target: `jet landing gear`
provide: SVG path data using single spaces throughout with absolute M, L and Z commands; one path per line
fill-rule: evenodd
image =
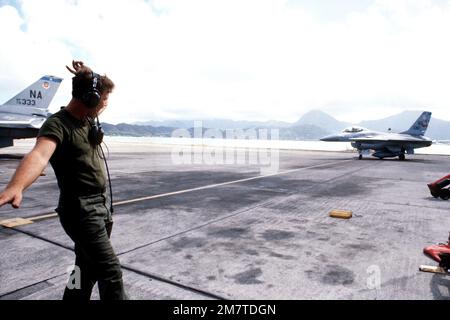
M 400 161 L 404 161 L 405 159 L 405 151 L 406 151 L 404 147 L 402 147 L 399 156 L 398 156 Z
M 359 154 L 358 158 L 359 160 L 363 160 L 363 156 L 366 155 L 370 155 L 370 152 L 364 149 L 357 149 L 357 150 Z

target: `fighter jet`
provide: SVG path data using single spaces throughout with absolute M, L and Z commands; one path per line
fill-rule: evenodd
M 41 78 L 33 84 L 2 105 L 0 105 L 0 148 L 13 145 L 13 139 L 30 138 L 36 137 L 39 130 L 43 123 L 49 115 L 48 111 L 48 107 L 59 87 L 63 79 L 48 75 Z
M 409 130 L 399 133 L 395 133 L 387 132 L 387 133 L 372 131 L 365 128 L 355 126 L 344 129 L 341 134 L 325 136 L 320 141 L 343 142 L 351 142 L 352 147 L 356 148 L 359 153 L 359 159 L 361 160 L 365 154 L 369 154 L 374 151 L 371 155 L 380 159 L 386 158 L 397 157 L 401 160 L 405 160 L 405 154 L 414 154 L 414 149 L 419 148 L 427 147 L 432 144 L 432 140 L 424 136 L 429 124 L 431 117 L 431 112 L 423 112 Z

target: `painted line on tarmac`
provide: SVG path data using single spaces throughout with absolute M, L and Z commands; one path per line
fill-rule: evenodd
M 121 269 L 127 270 L 146 277 L 155 280 L 189 291 L 205 296 L 211 299 L 223 300 L 227 300 L 227 298 L 209 291 L 179 282 L 172 280 L 161 275 L 151 273 L 139 270 L 128 265 L 121 264 Z M 74 252 L 73 248 L 65 245 L 45 238 L 27 231 L 14 228 L 14 231 L 21 233 L 40 240 L 68 250 Z M 22 290 L 19 288 L 11 292 L 0 295 L 0 297 Z M 58 274 L 55 278 L 59 276 Z
M 172 192 L 137 198 L 123 201 L 114 202 L 113 205 L 117 206 L 140 202 L 160 198 L 176 195 L 197 191 L 215 188 L 228 185 L 236 184 L 244 182 L 256 180 L 276 176 L 317 168 L 353 161 L 353 159 L 348 160 L 342 160 L 321 164 L 288 170 L 280 172 L 269 174 L 256 176 L 248 178 L 241 179 L 220 183 L 214 184 L 193 188 L 176 191 Z M 48 213 L 42 215 L 26 218 L 33 222 L 45 219 L 57 217 L 57 213 Z
M 149 200 L 164 197 L 180 194 L 196 191 L 204 190 L 218 187 L 228 185 L 240 183 L 269 177 L 287 174 L 289 173 L 301 171 L 329 165 L 351 161 L 354 160 L 343 160 L 343 161 L 328 163 L 306 167 L 299 168 L 285 171 L 271 174 L 263 175 L 247 178 L 209 185 L 172 192 L 156 195 L 138 198 L 117 202 L 113 205 L 122 205 L 127 204 Z

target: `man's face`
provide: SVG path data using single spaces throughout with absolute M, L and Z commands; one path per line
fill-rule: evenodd
M 106 92 L 102 94 L 101 97 L 98 109 L 105 109 L 107 107 L 108 103 L 109 96 L 109 92 Z

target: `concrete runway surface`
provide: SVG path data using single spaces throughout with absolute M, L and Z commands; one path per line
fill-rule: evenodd
M 426 184 L 448 173 L 448 156 L 414 155 L 405 161 L 368 159 L 358 161 L 357 153 L 279 150 L 279 171 L 262 176 L 259 164 L 175 164 L 172 156 L 173 146 L 116 144 L 110 144 L 109 159 L 115 205 L 115 220 L 112 241 L 123 268 L 126 290 L 131 299 L 425 299 L 450 299 L 450 277 L 418 272 L 419 264 L 435 265 L 421 253 L 424 246 L 447 240 L 450 224 L 449 202 L 432 198 L 429 194 Z M 74 262 L 73 244 L 61 227 L 58 218 L 53 216 L 14 228 L 0 228 L 0 299 L 61 299 L 68 276 L 67 270 Z M 51 167 L 25 193 L 21 208 L 16 210 L 7 205 L 0 209 L 0 219 L 39 217 L 54 212 L 59 193 Z M 0 188 L 6 185 L 24 153 L 31 149 L 29 145 L 24 144 L 0 150 Z M 332 209 L 351 210 L 354 218 L 347 220 L 331 218 L 328 214 Z M 94 300 L 99 298 L 95 289 Z

